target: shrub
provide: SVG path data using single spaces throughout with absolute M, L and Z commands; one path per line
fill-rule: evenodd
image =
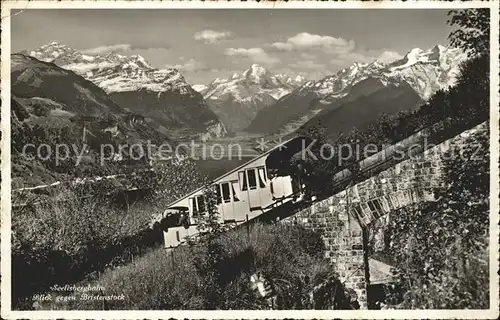
M 44 104 L 40 102 L 38 102 L 33 104 L 33 114 L 39 117 L 45 117 L 49 116 L 50 112 L 50 108 L 48 107 Z
M 394 214 L 389 230 L 391 237 L 390 251 L 399 269 L 401 279 L 406 288 L 404 308 L 423 308 L 440 309 L 444 308 L 463 309 L 480 309 L 489 307 L 488 245 L 489 207 L 489 140 L 488 133 L 480 133 L 464 139 L 463 148 L 449 150 L 455 157 L 446 154 L 444 159 L 446 178 L 449 187 L 443 194 L 442 198 L 435 203 L 426 203 L 403 209 L 402 212 Z M 479 153 L 474 152 L 477 146 Z
M 122 210 L 105 199 L 92 196 L 83 196 L 74 190 L 66 190 L 64 198 L 56 201 L 50 198 L 42 201 L 39 195 L 34 200 L 42 203 L 15 207 L 12 222 L 13 233 L 12 248 L 13 298 L 15 307 L 23 307 L 21 301 L 38 292 L 43 292 L 56 283 L 74 283 L 81 280 L 90 273 L 101 270 L 107 265 L 129 260 L 130 256 L 139 253 L 149 246 L 160 241 L 150 231 L 146 232 L 152 208 L 144 204 L 135 204 L 128 210 Z

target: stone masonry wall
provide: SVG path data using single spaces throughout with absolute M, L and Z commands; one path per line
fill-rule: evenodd
M 417 156 L 399 163 L 393 167 L 378 174 L 322 201 L 318 202 L 294 215 L 282 220 L 283 223 L 293 223 L 300 224 L 322 233 L 326 248 L 325 257 L 331 261 L 343 282 L 356 292 L 362 309 L 367 307 L 367 294 L 366 290 L 369 283 L 368 260 L 364 248 L 367 244 L 367 234 L 363 234 L 371 223 L 392 211 L 418 202 L 434 200 L 434 191 L 444 187 L 442 164 L 442 156 L 451 146 L 463 144 L 464 137 L 487 129 L 484 123 L 478 126 L 423 152 Z

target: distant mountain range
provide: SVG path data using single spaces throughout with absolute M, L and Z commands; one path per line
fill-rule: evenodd
M 84 54 L 63 44 L 53 42 L 37 49 L 20 52 L 36 58 L 41 61 L 53 63 L 64 69 L 72 71 L 90 81 L 104 90 L 112 100 L 125 109 L 146 117 L 163 133 L 175 138 L 190 136 L 197 136 L 203 140 L 226 135 L 226 129 L 215 114 L 206 104 L 202 96 L 187 83 L 182 75 L 175 69 L 155 69 L 140 55 L 127 56 L 111 53 L 105 56 Z
M 207 85 L 190 85 L 176 69 L 155 69 L 140 55 L 126 56 L 112 53 L 105 56 L 85 54 L 61 44 L 54 42 L 37 49 L 11 55 L 12 129 L 20 141 L 24 135 L 43 136 L 41 141 L 57 136 L 60 142 L 71 143 L 89 139 L 88 143 L 98 145 L 104 143 L 142 143 L 148 140 L 160 143 L 167 141 L 172 143 L 186 137 L 208 140 L 224 137 L 229 132 L 245 131 L 260 135 L 275 135 L 282 136 L 320 124 L 326 127 L 331 137 L 349 131 L 355 126 L 360 129 L 372 122 L 382 113 L 390 114 L 416 108 L 437 90 L 446 88 L 454 83 L 459 64 L 468 57 L 458 50 L 437 45 L 428 50 L 412 49 L 402 59 L 386 64 L 376 61 L 369 63 L 356 63 L 318 81 L 307 81 L 301 77 L 274 73 L 255 63 L 241 73 L 236 73 L 227 79 L 215 79 Z M 18 161 L 13 163 L 13 176 L 22 177 L 22 182 L 33 178 L 32 185 L 61 178 L 37 165 Z
M 422 100 L 429 98 L 436 90 L 446 88 L 454 83 L 459 64 L 468 57 L 460 50 L 437 45 L 428 50 L 414 49 L 408 52 L 402 59 L 386 64 L 376 61 L 369 63 L 355 63 L 349 67 L 341 70 L 335 74 L 318 81 L 307 81 L 290 93 L 282 97 L 275 103 L 261 109 L 246 130 L 255 133 L 267 134 L 280 132 L 289 133 L 303 126 L 309 126 L 308 122 L 317 123 L 320 119 L 333 133 L 342 127 L 350 128 L 360 120 L 351 118 L 369 114 L 384 113 L 392 113 L 402 110 L 416 108 Z M 339 109 L 352 108 L 353 105 L 359 105 L 359 111 L 349 110 L 335 111 Z M 363 108 L 371 108 L 372 103 L 377 105 L 376 110 L 363 110 Z M 370 122 L 371 116 L 362 120 Z M 344 118 L 349 114 L 349 118 Z
M 274 74 L 260 65 L 254 64 L 242 73 L 234 73 L 229 79 L 223 79 L 217 78 L 207 85 L 196 85 L 195 89 L 199 91 L 203 96 L 212 110 L 216 113 L 223 122 L 228 130 L 235 132 L 240 131 L 246 128 L 262 108 L 273 105 L 279 99 L 301 85 L 305 80 L 302 76 L 297 76 L 293 78 L 284 74 Z
M 13 181 L 19 182 L 19 186 L 44 184 L 63 179 L 59 173 L 68 174 L 76 170 L 84 170 L 84 162 L 78 167 L 66 168 L 42 165 L 38 160 L 28 161 L 20 155 L 27 143 L 32 143 L 36 149 L 42 143 L 51 145 L 59 143 L 69 145 L 73 144 L 81 146 L 85 143 L 93 155 L 87 158 L 91 167 L 97 162 L 98 153 L 102 145 L 130 145 L 138 143 L 146 145 L 149 141 L 157 145 L 164 143 L 175 144 L 169 137 L 156 130 L 144 117 L 121 108 L 105 91 L 72 71 L 61 68 L 54 64 L 41 61 L 32 57 L 14 53 L 11 57 L 11 119 L 13 166 Z M 54 153 L 49 160 L 54 161 Z M 125 154 L 130 149 L 125 149 Z
M 127 111 L 144 116 L 158 131 L 172 138 L 195 136 L 204 140 L 223 137 L 228 131 L 235 132 L 246 131 L 257 134 L 286 134 L 316 122 L 319 117 L 324 121 L 333 117 L 326 114 L 333 112 L 340 113 L 337 109 L 362 103 L 367 107 L 376 101 L 378 112 L 390 113 L 415 108 L 439 89 L 447 88 L 454 83 L 459 63 L 466 59 L 466 55 L 458 50 L 437 45 L 428 50 L 412 49 L 403 58 L 390 63 L 383 63 L 376 60 L 370 63 L 356 63 L 318 81 L 306 81 L 303 77 L 283 74 L 275 74 L 258 64 L 254 64 L 241 73 L 235 73 L 228 79 L 216 78 L 207 85 L 201 84 L 191 86 L 176 69 L 155 69 L 140 55 L 128 56 L 112 53 L 105 56 L 85 54 L 61 44 L 54 42 L 37 49 L 23 52 L 42 61 L 51 62 L 67 70 L 71 70 L 103 89 L 114 102 Z M 336 116 L 335 121 L 323 124 L 334 132 L 340 120 L 349 127 L 350 119 L 341 119 Z M 397 101 L 398 105 L 393 105 L 390 101 Z

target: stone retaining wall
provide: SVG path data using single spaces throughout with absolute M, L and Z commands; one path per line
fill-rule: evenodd
M 282 223 L 293 223 L 300 224 L 322 233 L 326 248 L 325 257 L 329 259 L 335 267 L 342 281 L 357 293 L 361 308 L 367 308 L 366 290 L 370 280 L 367 254 L 364 249 L 367 245 L 368 239 L 368 229 L 373 222 L 382 217 L 387 217 L 389 212 L 420 202 L 435 200 L 435 191 L 445 188 L 443 176 L 443 155 L 453 146 L 464 147 L 465 138 L 473 134 L 484 134 L 488 124 L 484 123 L 476 127 L 425 151 L 419 155 L 399 163 L 393 167 L 379 173 L 370 178 L 355 185 L 322 201 L 318 202 L 294 215 L 284 219 Z

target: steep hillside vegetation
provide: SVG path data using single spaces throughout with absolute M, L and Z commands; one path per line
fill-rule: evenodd
M 128 265 L 121 268 L 104 272 L 98 280 L 82 283 L 81 285 L 103 286 L 106 290 L 101 293 L 110 296 L 125 295 L 126 299 L 110 301 L 106 302 L 106 308 L 113 310 L 225 310 L 248 309 L 355 309 L 355 302 L 332 271 L 328 261 L 323 258 L 323 243 L 318 234 L 304 229 L 298 226 L 266 225 L 254 225 L 248 229 L 242 228 L 214 236 L 208 243 L 199 243 L 169 251 L 158 249 L 147 254 Z M 76 301 L 54 301 L 40 304 L 39 309 L 94 310 L 103 308 L 102 301 L 78 300 Z M 272 297 L 262 298 L 250 278 L 261 274 L 266 286 L 272 288 Z
M 11 103 L 12 125 L 13 185 L 35 185 L 53 182 L 60 179 L 64 179 L 64 175 L 75 176 L 99 175 L 117 171 L 123 162 L 107 161 L 103 166 L 99 163 L 102 145 L 111 145 L 117 153 L 118 145 L 145 144 L 149 141 L 159 144 L 166 142 L 174 144 L 169 138 L 152 128 L 144 118 L 129 112 L 119 106 L 99 87 L 72 72 L 61 68 L 51 63 L 43 62 L 28 56 L 17 54 L 12 56 L 12 98 Z M 55 153 L 57 144 L 64 144 L 61 156 L 58 160 Z M 122 155 L 122 160 L 130 160 L 128 148 Z M 84 144 L 89 150 L 83 150 Z M 144 158 L 138 162 L 148 160 Z

